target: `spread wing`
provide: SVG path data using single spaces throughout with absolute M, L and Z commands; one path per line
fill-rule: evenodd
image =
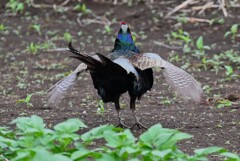
M 176 91 L 178 95 L 180 95 L 185 98 L 189 98 L 195 101 L 196 102 L 200 102 L 201 100 L 202 94 L 203 92 L 200 83 L 199 83 L 189 74 L 185 71 L 177 67 L 161 58 L 158 54 L 152 53 L 145 53 L 141 55 L 136 57 L 135 57 L 131 60 L 132 64 L 142 70 L 149 68 L 155 67 L 159 67 L 163 68 L 163 72 L 165 79 L 170 86 Z
M 79 74 L 83 72 L 87 69 L 87 65 L 86 65 L 83 63 L 81 63 L 76 69 L 75 71 L 70 74 L 66 77 L 61 80 L 51 87 L 48 91 L 51 91 L 48 94 L 48 100 L 47 104 L 51 106 L 55 106 L 59 104 L 65 95 L 69 92 L 76 82 L 77 79 Z

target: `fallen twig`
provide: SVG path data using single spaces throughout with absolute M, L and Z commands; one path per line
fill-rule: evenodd
M 198 14 L 200 15 L 205 13 L 205 10 L 211 8 L 219 8 L 219 5 L 214 5 L 214 3 L 213 2 L 209 2 L 205 4 L 206 5 L 200 6 L 192 7 L 192 10 L 200 10 Z
M 225 8 L 226 6 L 231 7 L 240 7 L 239 5 L 227 5 L 225 0 L 218 0 L 217 2 L 212 0 L 205 0 L 201 1 L 195 0 L 187 0 L 185 1 L 179 5 L 175 7 L 172 11 L 168 12 L 165 18 L 169 18 L 170 16 L 176 12 L 181 10 L 181 11 L 189 5 L 201 4 L 203 4 L 199 2 L 202 2 L 206 4 L 202 5 L 196 6 L 191 7 L 190 11 L 199 11 L 198 14 L 204 14 L 207 9 L 209 9 L 213 8 L 222 10 L 223 13 L 225 17 L 228 17 L 228 14 L 226 8 Z
M 30 0 L 31 6 L 35 8 L 53 8 L 54 9 L 58 7 L 62 7 L 69 3 L 71 0 L 66 0 L 62 3 L 60 5 L 52 4 L 54 5 L 44 4 L 38 4 L 34 3 L 34 0 Z
M 182 47 L 180 46 L 169 46 L 169 45 L 162 43 L 164 42 L 154 41 L 155 44 L 161 46 L 162 46 L 169 49 L 176 50 L 182 49 Z
M 194 6 L 190 9 L 193 10 L 195 11 L 196 10 L 204 10 L 210 8 L 219 8 L 219 6 L 217 5 L 213 5 L 213 3 L 211 2 L 209 3 L 208 3 L 203 6 Z
M 225 8 L 225 4 L 226 6 L 225 1 L 226 0 L 219 0 L 220 6 L 220 7 L 222 10 L 225 17 L 228 17 L 228 14 Z
M 218 0 L 219 4 L 219 5 L 213 3 L 215 2 L 207 2 L 205 5 L 201 6 L 196 6 L 192 7 L 192 10 L 197 11 L 195 10 L 200 10 L 199 13 L 200 14 L 204 14 L 205 10 L 208 9 L 214 8 L 218 8 L 222 9 L 224 16 L 227 17 L 228 15 L 228 14 L 225 8 L 226 4 L 225 5 L 225 0 Z
M 47 52 L 51 52 L 60 51 L 68 51 L 70 49 L 66 48 L 54 48 L 56 49 L 51 49 L 47 50 Z
M 211 20 L 199 18 L 191 17 L 184 17 L 182 18 L 188 22 L 193 23 L 200 22 L 209 23 L 210 25 L 211 21 Z M 172 19 L 178 19 L 182 17 L 180 17 L 174 16 L 176 17 L 169 17 Z
M 170 17 L 172 14 L 180 10 L 185 7 L 189 4 L 195 0 L 187 0 L 185 1 L 179 5 L 175 7 L 172 11 L 168 12 L 166 16 L 164 17 L 166 18 Z
M 77 21 L 80 26 L 84 26 L 94 23 L 105 25 L 108 25 L 109 26 L 113 24 L 115 22 L 113 22 L 109 20 L 104 16 L 99 16 L 93 13 L 90 14 L 95 18 L 91 19 L 83 19 L 82 21 L 80 16 L 79 18 L 78 16 Z

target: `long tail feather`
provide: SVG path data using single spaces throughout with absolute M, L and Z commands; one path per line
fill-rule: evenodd
M 96 54 L 100 59 L 103 64 L 112 63 L 112 61 L 108 58 L 99 53 L 96 53 Z
M 77 59 L 79 60 L 86 64 L 89 67 L 87 68 L 94 69 L 102 65 L 102 64 L 96 56 L 94 57 L 93 57 L 86 55 L 82 54 L 71 45 L 71 41 L 68 46 L 69 47 L 69 51 L 74 54 L 76 55 L 72 56 L 69 57 Z

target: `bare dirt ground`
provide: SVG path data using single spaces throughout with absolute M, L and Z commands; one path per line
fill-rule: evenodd
M 172 31 L 176 31 L 180 28 L 189 33 L 194 41 L 200 36 L 204 36 L 204 44 L 211 46 L 211 50 L 206 51 L 207 59 L 231 49 L 238 52 L 240 48 L 238 36 L 234 43 L 230 37 L 224 39 L 224 35 L 232 25 L 238 23 L 240 19 L 240 9 L 229 8 L 230 17 L 225 18 L 225 23 L 210 25 L 206 23 L 185 23 L 176 27 L 176 20 L 162 18 L 161 13 L 165 13 L 178 4 L 173 3 L 165 4 L 160 1 L 155 5 L 137 4 L 129 7 L 127 4 L 117 5 L 99 2 L 85 2 L 88 8 L 98 16 L 106 16 L 110 20 L 117 20 L 111 26 L 111 31 L 106 30 L 103 24 L 93 23 L 80 26 L 80 21 L 85 23 L 94 18 L 88 13 L 80 17 L 77 11 L 70 11 L 62 13 L 49 9 L 27 8 L 24 13 L 13 16 L 6 13 L 5 3 L 3 0 L 0 12 L 0 23 L 8 28 L 0 32 L 0 107 L 0 126 L 9 125 L 10 121 L 20 116 L 38 115 L 44 118 L 49 127 L 70 118 L 80 118 L 88 125 L 88 129 L 105 124 L 117 124 L 117 114 L 112 104 L 105 104 L 105 110 L 99 114 L 96 100 L 101 100 L 94 88 L 89 74 L 85 73 L 80 76 L 78 84 L 63 101 L 59 107 L 48 108 L 44 106 L 46 102 L 46 90 L 63 77 L 78 66 L 79 62 L 68 58 L 69 53 L 61 51 L 48 51 L 55 48 L 67 48 L 66 38 L 69 32 L 72 36 L 74 46 L 82 51 L 95 52 L 106 54 L 111 51 L 116 34 L 118 30 L 120 21 L 125 21 L 129 23 L 136 38 L 137 44 L 141 50 L 158 53 L 164 58 L 171 60 L 172 53 L 177 53 L 179 60 L 171 62 L 181 67 L 188 65 L 186 70 L 190 73 L 205 86 L 209 86 L 204 98 L 211 101 L 200 104 L 185 102 L 180 98 L 176 98 L 171 89 L 167 86 L 161 73 L 158 69 L 154 69 L 155 81 L 153 89 L 149 92 L 137 103 L 138 113 L 143 123 L 148 126 L 160 123 L 167 128 L 174 128 L 194 135 L 193 139 L 180 143 L 182 149 L 190 153 L 196 148 L 212 146 L 220 146 L 228 149 L 233 152 L 240 153 L 240 108 L 239 101 L 240 81 L 238 77 L 226 81 L 226 69 L 222 66 L 229 65 L 233 67 L 235 74 L 239 74 L 239 64 L 226 60 L 219 68 L 219 72 L 213 71 L 213 67 L 202 68 L 202 60 L 191 54 L 183 54 L 181 49 L 171 49 L 157 45 L 154 41 L 163 42 L 171 45 L 167 40 Z M 215 94 L 223 98 L 231 94 L 237 96 L 235 100 L 229 99 L 233 101 L 231 107 L 216 108 L 211 100 Z M 129 109 L 129 97 L 125 95 L 121 98 L 123 110 L 124 122 L 128 125 L 132 125 L 133 117 Z M 224 18 L 221 11 L 215 10 L 209 10 L 203 18 L 210 19 L 214 17 Z M 15 105 L 18 100 L 26 98 L 26 94 L 33 94 L 30 102 L 34 105 L 28 107 L 24 104 Z M 32 43 L 50 45 L 50 47 L 43 47 L 34 53 L 26 48 Z M 34 24 L 41 25 L 40 33 L 33 29 Z M 136 129 L 132 132 L 137 136 L 144 131 Z M 67 6 L 74 6 L 78 2 L 71 2 Z

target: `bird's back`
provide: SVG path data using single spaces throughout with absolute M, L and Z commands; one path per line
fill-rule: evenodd
M 135 78 L 132 83 L 131 81 L 131 86 L 129 86 L 128 90 L 129 94 L 135 97 L 138 97 L 138 99 L 145 93 L 152 88 L 154 80 L 153 76 L 153 72 L 151 68 L 143 70 L 141 70 L 137 68 L 132 66 L 134 68 L 135 68 L 137 75 L 137 77 L 135 73 Z M 122 57 L 130 59 L 135 55 L 141 54 L 130 50 L 114 50 L 114 51 L 110 53 L 108 57 L 109 57 L 113 60 L 115 60 L 120 57 Z
M 128 73 L 119 65 L 111 61 L 107 61 L 109 62 L 103 62 L 101 68 L 94 69 L 90 69 L 90 72 L 92 79 L 94 87 L 97 89 L 99 95 L 100 95 L 104 102 L 112 102 L 116 100 L 122 94 L 128 91 L 128 90 L 131 86 L 131 81 L 132 83 L 135 78 L 135 77 L 132 73 Z

